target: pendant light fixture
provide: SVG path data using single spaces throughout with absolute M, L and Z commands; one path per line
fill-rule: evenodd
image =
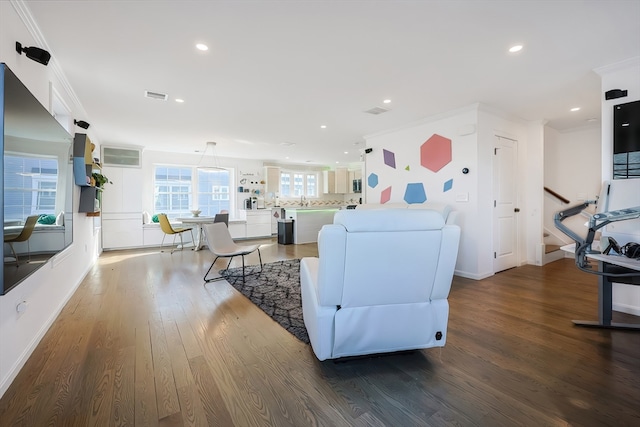
M 218 143 L 210 141 L 206 143 L 206 146 L 198 163 L 197 170 L 205 172 L 213 172 L 226 170 L 218 165 L 218 161 L 215 153 L 215 149 L 217 144 Z M 211 151 L 211 155 L 213 159 L 213 166 L 206 166 L 201 164 L 203 160 L 208 151 Z

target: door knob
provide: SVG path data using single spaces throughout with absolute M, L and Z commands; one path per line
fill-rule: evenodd
M 520 212 L 520 209 L 518 208 L 514 208 L 514 212 L 517 212 L 515 213 Z

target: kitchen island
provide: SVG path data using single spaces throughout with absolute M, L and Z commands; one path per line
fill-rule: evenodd
M 317 242 L 318 233 L 324 224 L 333 224 L 333 218 L 336 212 L 341 209 L 334 207 L 329 207 L 325 208 L 315 207 L 287 207 L 283 208 L 285 212 L 284 218 L 294 220 L 293 225 L 293 244 L 300 244 Z

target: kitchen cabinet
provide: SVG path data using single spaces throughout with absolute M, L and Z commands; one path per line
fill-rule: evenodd
M 281 168 L 273 166 L 265 166 L 266 187 L 265 191 L 268 195 L 268 193 L 280 193 L 279 183 L 280 185 L 280 174 Z
M 113 184 L 106 184 L 102 193 L 102 240 L 103 249 L 116 249 L 160 245 L 161 239 L 164 234 L 160 229 L 143 229 L 141 220 L 142 204 L 142 185 L 143 171 L 139 168 L 108 166 L 103 166 L 103 172 Z
M 112 184 L 106 184 L 102 201 L 106 209 L 102 210 L 106 213 L 134 213 L 137 215 L 143 211 L 141 195 L 143 191 L 142 185 L 143 177 L 143 173 L 142 169 L 136 168 L 128 168 L 103 166 L 103 174 L 108 177 Z
M 271 209 L 264 209 L 260 210 L 246 210 L 246 238 L 250 238 L 271 237 Z
M 118 249 L 140 247 L 146 245 L 147 243 L 139 212 L 135 213 L 108 213 L 104 212 L 102 216 L 102 241 L 103 249 Z M 159 236 L 164 235 L 158 227 L 159 233 L 155 233 Z M 159 245 L 161 240 L 156 243 Z
M 351 185 L 349 181 L 349 174 L 347 168 L 337 168 L 333 171 L 323 171 L 323 190 L 324 194 L 345 194 L 350 192 Z
M 335 171 L 323 171 L 323 193 L 326 194 L 333 194 L 336 192 L 335 189 Z
M 350 182 L 348 182 L 348 168 L 336 168 L 335 173 L 335 193 L 340 194 L 345 194 L 351 192 L 351 187 Z

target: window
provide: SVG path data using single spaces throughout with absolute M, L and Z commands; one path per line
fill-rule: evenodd
M 318 174 L 315 172 L 289 171 L 282 171 L 280 175 L 280 195 L 283 197 L 290 197 L 294 198 L 303 196 L 308 197 L 318 197 L 318 191 L 317 185 L 318 181 Z
M 202 211 L 201 216 L 213 216 L 223 210 L 232 211 L 232 194 L 231 190 L 232 172 L 226 169 L 215 170 L 199 169 L 191 167 L 169 166 L 156 165 L 154 175 L 154 208 L 156 213 L 166 213 L 170 219 L 186 216 L 191 216 L 191 210 L 196 208 Z
M 228 170 L 210 170 L 198 169 L 198 209 L 202 211 L 201 215 L 206 216 L 213 216 L 223 210 L 231 211 L 230 178 L 230 174 Z
M 7 154 L 4 158 L 4 217 L 5 221 L 23 220 L 30 215 L 45 214 L 56 214 L 56 202 L 58 171 L 58 160 L 53 158 L 38 158 Z
M 190 215 L 192 191 L 192 168 L 186 167 L 156 166 L 154 178 L 154 207 L 156 213 L 165 213 L 170 219 Z

